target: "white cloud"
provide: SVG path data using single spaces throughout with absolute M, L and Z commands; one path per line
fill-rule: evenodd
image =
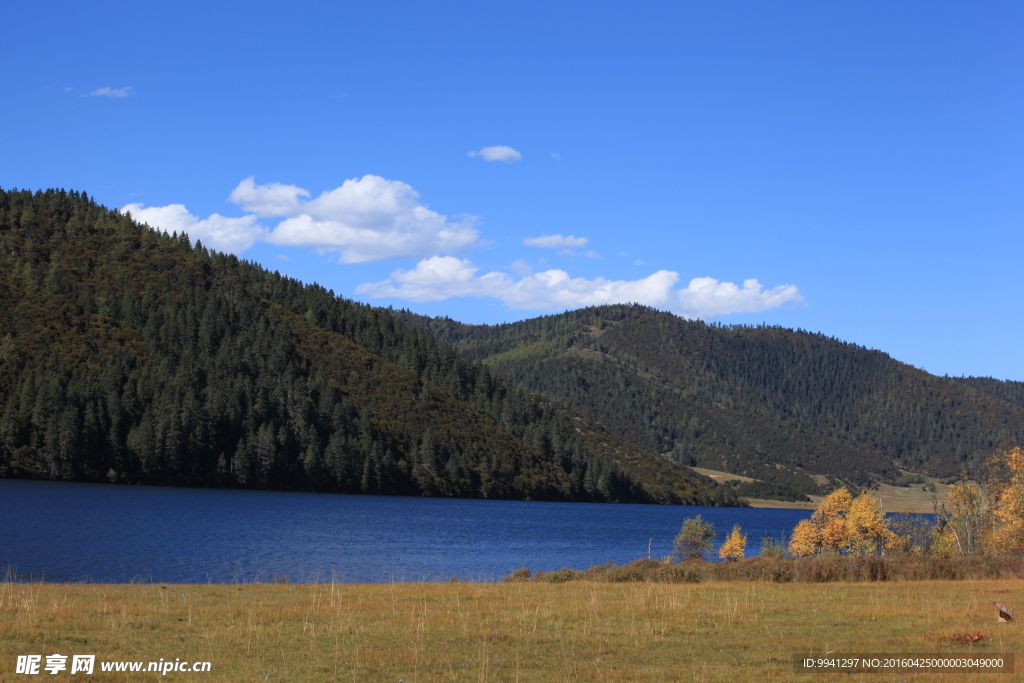
M 278 184 L 256 185 L 251 178 L 245 180 L 231 193 L 230 200 L 264 216 L 286 217 L 266 238 L 269 243 L 339 252 L 341 262 L 358 263 L 401 258 L 424 258 L 443 252 L 457 252 L 478 244 L 479 236 L 471 217 L 461 222 L 450 222 L 445 216 L 431 210 L 418 201 L 418 194 L 409 184 L 366 174 L 363 178 L 346 180 L 340 187 L 324 192 L 315 199 L 304 201 L 310 192 L 296 186 Z
M 577 253 L 574 249 L 585 247 L 588 242 L 588 238 L 582 237 L 577 237 L 573 235 L 565 236 L 558 234 L 553 235 L 543 235 L 539 237 L 529 238 L 525 238 L 522 243 L 526 246 L 541 248 L 558 249 L 560 254 L 573 255 Z M 581 254 L 588 258 L 599 259 L 603 257 L 596 251 L 591 249 Z
M 355 292 L 371 297 L 393 297 L 417 302 L 440 301 L 455 297 L 491 298 L 518 310 L 555 311 L 612 303 L 640 303 L 688 317 L 713 318 L 731 314 L 757 312 L 804 300 L 795 285 L 782 285 L 767 290 L 755 279 L 745 280 L 741 286 L 707 277 L 691 279 L 686 287 L 677 287 L 679 273 L 663 269 L 637 280 L 571 278 L 565 270 L 551 269 L 535 272 L 521 260 L 511 266 L 512 273 L 495 271 L 479 274 L 479 268 L 469 260 L 449 255 L 480 243 L 472 217 L 457 223 L 421 204 L 417 193 L 409 184 L 366 174 L 314 197 L 302 187 L 277 183 L 257 185 L 251 177 L 240 182 L 229 198 L 250 213 L 237 219 L 214 214 L 203 220 L 189 213 L 182 203 L 152 208 L 136 202 L 122 208 L 137 220 L 167 232 L 185 233 L 209 247 L 238 254 L 258 241 L 337 252 L 343 263 L 359 263 L 403 258 L 420 259 L 414 269 L 395 269 L 387 280 L 359 285 Z M 588 238 L 556 234 L 523 239 L 524 245 L 572 252 L 587 245 Z M 284 219 L 271 231 L 259 224 L 258 216 Z M 601 258 L 590 249 L 583 256 Z
M 522 159 L 522 154 L 513 148 L 506 146 L 489 146 L 477 151 L 470 151 L 467 156 L 474 157 L 479 157 L 487 161 L 491 161 L 514 162 Z
M 141 203 L 125 206 L 140 221 L 169 232 L 185 232 L 216 249 L 238 253 L 261 241 L 283 246 L 309 247 L 326 252 L 338 252 L 340 262 L 361 263 L 403 258 L 422 259 L 441 253 L 456 253 L 480 243 L 473 216 L 454 222 L 422 205 L 415 190 L 408 184 L 367 174 L 361 178 L 346 180 L 340 187 L 326 191 L 313 199 L 308 191 L 298 186 L 275 183 L 257 185 L 251 177 L 242 181 L 230 194 L 229 201 L 240 205 L 250 214 L 239 218 L 228 218 L 215 213 L 204 221 L 191 214 L 181 204 L 144 208 Z M 285 219 L 270 231 L 257 224 L 257 216 Z
M 796 286 L 785 284 L 767 291 L 755 278 L 744 281 L 743 287 L 709 278 L 693 278 L 685 289 L 674 288 L 680 276 L 675 271 L 660 270 L 639 280 L 619 280 L 571 278 L 567 272 L 555 269 L 534 273 L 517 262 L 518 277 L 497 270 L 477 276 L 478 269 L 471 261 L 448 256 L 436 256 L 419 262 L 413 270 L 395 270 L 389 279 L 375 283 L 366 283 L 356 288 L 357 293 L 375 298 L 390 297 L 416 302 L 439 301 L 455 297 L 494 298 L 513 308 L 549 312 L 595 305 L 636 302 L 692 318 L 714 318 L 734 313 L 757 312 L 803 300 Z
M 523 245 L 533 247 L 555 249 L 566 249 L 581 248 L 586 246 L 588 242 L 588 238 L 584 237 L 575 237 L 574 235 L 564 236 L 560 234 L 544 235 L 539 237 L 527 238 L 523 239 Z
M 731 282 L 722 282 L 710 277 L 693 278 L 686 289 L 675 292 L 678 308 L 688 317 L 715 317 L 735 313 L 754 313 L 788 304 L 801 303 L 804 299 L 795 285 L 781 285 L 766 291 L 757 279 L 745 279 L 742 288 Z
M 87 93 L 91 96 L 98 96 L 114 98 L 124 98 L 129 96 L 132 90 L 132 86 L 126 86 L 128 87 L 118 88 L 102 87 Z
M 232 192 L 229 197 L 229 201 L 242 206 L 245 210 L 261 216 L 273 216 L 277 217 L 298 215 L 303 208 L 299 197 L 309 197 L 310 193 L 306 190 L 293 185 L 286 185 L 279 183 L 273 183 L 256 186 L 253 178 L 249 177 L 241 182 Z
M 147 223 L 152 227 L 167 232 L 187 233 L 192 241 L 201 240 L 206 247 L 237 254 L 243 252 L 265 236 L 266 230 L 258 225 L 255 216 L 251 215 L 235 218 L 226 217 L 215 213 L 208 218 L 201 220 L 188 212 L 183 204 L 173 204 L 165 206 L 144 208 L 142 203 L 133 203 L 122 208 L 122 213 L 130 212 L 135 220 L 141 223 Z
M 513 271 L 525 277 L 533 274 L 533 269 L 524 261 L 520 259 L 512 263 L 510 267 Z

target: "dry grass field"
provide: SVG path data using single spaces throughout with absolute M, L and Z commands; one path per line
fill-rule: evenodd
M 690 467 L 695 471 L 706 476 L 710 477 L 719 483 L 731 480 L 737 480 L 743 482 L 754 482 L 759 480 L 749 477 L 705 468 L 695 467 Z
M 1023 652 L 1022 624 L 997 626 L 993 599 L 1024 614 L 1024 580 L 832 584 L 708 583 L 704 584 L 514 583 L 485 584 L 149 585 L 0 584 L 0 681 L 155 680 L 149 673 L 97 673 L 29 676 L 14 674 L 18 654 L 97 654 L 97 660 L 164 660 L 211 661 L 210 673 L 168 673 L 166 681 L 412 681 L 491 681 L 911 681 L 1019 680 L 1018 675 L 800 674 L 793 672 L 792 655 L 797 652 L 925 653 L 972 654 Z M 988 637 L 981 645 L 951 645 L 949 635 L 978 632 Z
M 917 483 L 908 487 L 897 487 L 880 483 L 878 489 L 871 493 L 880 500 L 883 511 L 894 513 L 899 512 L 930 513 L 934 511 L 933 497 L 940 504 L 945 504 L 949 508 L 948 486 L 930 479 L 928 480 L 935 485 L 937 491 L 933 494 Z M 802 509 L 815 510 L 821 501 L 823 496 L 810 496 L 812 502 L 789 502 L 760 499 L 748 499 L 752 507 Z M 694 470 L 721 482 L 735 479 L 746 482 L 757 481 L 751 478 L 719 471 L 694 467 Z

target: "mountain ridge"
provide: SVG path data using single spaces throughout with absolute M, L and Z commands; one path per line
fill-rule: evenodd
M 876 351 L 819 334 L 777 327 L 706 324 L 633 304 L 594 307 L 497 326 L 471 325 L 358 303 L 190 242 L 186 236 L 158 233 L 75 192 L 0 191 L 0 475 L 136 482 L 450 496 L 736 505 L 736 493 L 688 469 L 693 465 L 759 479 L 783 496 L 823 493 L 840 484 L 858 487 L 897 482 L 916 472 L 947 480 L 975 471 L 988 454 L 1024 441 L 1024 383 L 965 377 L 936 377 Z
M 609 305 L 494 326 L 466 325 L 448 319 L 420 317 L 403 310 L 395 316 L 430 333 L 467 357 L 483 362 L 507 380 L 564 400 L 633 441 L 677 461 L 776 482 L 806 493 L 819 492 L 807 475 L 827 475 L 855 486 L 896 481 L 906 469 L 946 478 L 973 471 L 992 452 L 1020 442 L 1024 436 L 1024 410 L 1016 404 L 1018 385 L 989 379 L 937 377 L 872 350 L 815 333 L 770 326 L 727 326 L 687 320 L 639 305 Z M 573 381 L 563 381 L 557 367 L 568 368 Z
M 431 337 L 398 324 L 389 313 L 338 297 L 318 285 L 306 285 L 188 241 L 187 236 L 158 233 L 75 192 L 0 191 L 0 475 L 68 480 L 495 498 L 737 505 L 737 497 L 702 476 L 645 452 L 556 403 L 508 386 L 480 366 L 439 347 Z

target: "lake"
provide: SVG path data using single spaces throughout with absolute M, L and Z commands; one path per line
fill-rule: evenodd
M 471 500 L 106 485 L 0 479 L 0 564 L 21 580 L 190 583 L 266 581 L 285 576 L 291 581 L 381 582 L 459 579 L 493 581 L 522 566 L 541 571 L 569 567 L 580 569 L 610 561 L 621 564 L 649 554 L 658 559 L 668 554 L 684 518 L 700 514 L 715 525 L 718 545 L 736 523 L 748 534 L 748 554 L 757 555 L 762 536 L 784 537 L 810 510 Z

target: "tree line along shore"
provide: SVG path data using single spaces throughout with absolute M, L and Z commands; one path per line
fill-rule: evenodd
M 597 565 L 585 570 L 568 568 L 533 574 L 525 567 L 504 578 L 508 581 L 563 582 L 577 580 L 612 582 L 648 581 L 677 583 L 732 580 L 803 582 L 1024 578 L 1024 450 L 1018 447 L 997 454 L 985 464 L 983 481 L 963 481 L 949 486 L 950 506 L 938 506 L 932 520 L 915 514 L 885 515 L 877 498 L 866 489 L 856 496 L 843 487 L 825 497 L 809 519 L 801 520 L 786 539 L 762 538 L 759 556 L 746 558 L 748 537 L 736 524 L 716 552 L 721 562 L 708 562 L 716 535 L 712 524 L 699 515 L 685 519 L 674 541 L 672 554 L 659 561 L 645 557 L 623 566 Z

